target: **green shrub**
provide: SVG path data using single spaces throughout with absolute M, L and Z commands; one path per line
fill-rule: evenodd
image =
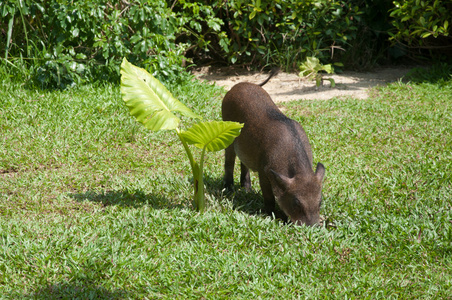
M 6 43 L 0 43 L 0 55 L 14 64 L 25 61 L 33 78 L 43 87 L 58 87 L 63 88 L 90 80 L 119 80 L 119 64 L 124 56 L 130 61 L 147 69 L 162 80 L 178 78 L 186 65 L 192 61 L 199 63 L 205 60 L 258 65 L 276 64 L 295 69 L 308 56 L 315 56 L 326 61 L 332 49 L 345 48 L 356 37 L 357 25 L 361 13 L 358 7 L 339 1 L 318 0 L 298 1 L 276 1 L 263 0 L 250 2 L 238 1 L 206 1 L 202 2 L 186 0 L 174 1 L 153 1 L 149 0 L 123 1 L 100 0 L 95 2 L 86 0 L 75 1 L 37 0 L 0 0 L 0 27 L 4 29 L 1 36 Z
M 282 66 L 287 70 L 296 70 L 309 57 L 317 57 L 322 64 L 341 61 L 347 67 L 366 68 L 375 64 L 380 57 L 386 57 L 388 29 L 392 39 L 409 47 L 432 48 L 451 44 L 448 16 L 452 5 L 442 1 L 394 1 L 395 7 L 391 1 L 355 0 L 349 1 L 315 0 L 255 0 L 251 1 L 187 0 L 142 0 L 124 1 L 102 0 L 97 1 L 81 0 L 0 0 L 0 55 L 3 65 L 11 67 L 14 71 L 32 79 L 43 88 L 64 88 L 88 81 L 119 81 L 119 66 L 124 57 L 134 64 L 146 69 L 163 82 L 175 82 L 186 77 L 185 67 L 193 63 L 198 64 L 219 62 L 223 64 L 239 64 L 257 67 L 272 65 Z
M 203 26 L 198 23 L 187 23 L 191 31 L 195 31 L 202 35 L 211 37 L 207 58 L 214 59 L 221 59 L 225 62 L 259 65 L 275 64 L 284 66 L 288 69 L 298 69 L 298 65 L 309 56 L 315 56 L 325 60 L 330 59 L 332 50 L 347 48 L 350 42 L 356 38 L 357 23 L 360 19 L 361 12 L 357 6 L 352 5 L 345 1 L 311 0 L 301 1 L 265 0 L 245 1 L 238 0 L 234 1 L 208 1 L 204 4 L 197 3 L 196 7 L 200 10 L 187 12 L 185 8 L 189 6 L 188 1 L 179 1 L 175 6 L 184 13 L 197 13 L 205 19 L 209 15 L 217 16 L 223 22 L 215 22 L 222 25 L 220 32 L 219 27 Z M 195 5 L 195 1 L 191 1 L 189 5 Z
M 415 0 L 410 0 L 406 1 L 394 1 L 394 7 L 389 11 L 392 18 L 393 29 L 389 33 L 393 41 L 404 44 L 407 48 L 424 49 L 428 49 L 433 50 L 442 48 L 449 52 L 452 46 L 452 33 L 450 24 L 451 18 L 452 3 L 449 1 L 429 0 L 425 1 Z
M 388 57 L 387 51 L 390 46 L 389 37 L 387 32 L 391 27 L 388 10 L 393 7 L 392 0 L 355 0 L 348 2 L 352 5 L 358 7 L 361 14 L 355 25 L 357 27 L 356 34 L 359 38 L 354 39 L 345 47 L 345 51 L 335 51 L 335 61 L 339 61 L 345 65 L 348 69 L 367 70 L 379 63 L 386 62 Z
M 67 87 L 88 80 L 98 79 L 119 80 L 119 66 L 123 57 L 146 67 L 152 72 L 164 78 L 176 78 L 183 69 L 182 65 L 186 44 L 175 44 L 178 22 L 164 1 L 140 0 L 142 1 L 120 2 L 103 0 L 97 1 L 81 0 L 77 1 L 13 0 L 11 1 L 0 1 L 0 27 L 7 28 L 7 43 L 0 45 L 0 53 L 4 54 L 5 59 L 28 61 L 34 78 L 44 87 Z

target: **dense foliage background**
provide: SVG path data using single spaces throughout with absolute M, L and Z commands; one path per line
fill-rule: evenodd
M 316 56 L 323 62 L 340 62 L 347 68 L 367 68 L 379 62 L 401 57 L 419 58 L 424 57 L 439 59 L 451 57 L 452 39 L 449 21 L 452 5 L 450 1 L 389 1 L 355 0 L 351 1 L 307 0 L 301 1 L 263 0 L 245 1 L 241 0 L 169 1 L 142 0 L 126 1 L 102 0 L 98 1 L 40 0 L 0 0 L 0 54 L 3 63 L 32 79 L 42 87 L 56 87 L 63 88 L 87 81 L 106 80 L 117 80 L 119 76 L 119 63 L 124 56 L 133 63 L 146 67 L 161 79 L 182 80 L 185 68 L 192 64 L 240 64 L 256 66 L 278 65 L 293 71 L 309 56 Z

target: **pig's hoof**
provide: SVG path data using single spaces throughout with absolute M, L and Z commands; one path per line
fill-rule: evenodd
M 234 191 L 234 187 L 233 184 L 224 184 L 223 189 L 222 191 L 226 193 L 232 193 Z

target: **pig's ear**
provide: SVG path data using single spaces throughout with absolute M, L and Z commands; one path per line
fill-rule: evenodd
M 325 174 L 325 167 L 322 165 L 324 164 L 318 163 L 316 168 L 316 172 L 315 174 L 318 179 L 321 182 L 322 181 Z
M 272 178 L 281 189 L 287 189 L 293 180 L 294 179 L 285 176 L 274 171 L 275 170 L 270 169 L 270 175 Z

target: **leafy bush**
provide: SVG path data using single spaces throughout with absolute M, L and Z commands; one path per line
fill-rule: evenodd
M 0 1 L 0 27 L 7 28 L 7 44 L 0 46 L 1 53 L 5 53 L 5 59 L 16 60 L 27 60 L 32 68 L 34 76 L 43 87 L 58 87 L 63 88 L 86 80 L 99 79 L 119 80 L 119 66 L 123 57 L 128 57 L 130 61 L 138 63 L 164 78 L 176 78 L 183 69 L 182 66 L 185 43 L 175 44 L 175 34 L 179 25 L 174 15 L 164 1 L 141 0 L 132 2 L 122 1 L 118 2 L 105 0 L 95 1 L 83 0 L 77 1 L 13 0 L 11 1 Z
M 442 48 L 447 50 L 450 57 L 450 50 L 452 47 L 452 34 L 450 20 L 452 7 L 452 3 L 449 1 L 429 0 L 425 1 L 415 0 L 410 0 L 406 1 L 394 1 L 394 6 L 390 11 L 390 15 L 393 19 L 392 20 L 393 29 L 389 32 L 392 40 L 405 45 L 409 48 L 437 49 Z
M 344 64 L 347 68 L 362 70 L 367 70 L 379 63 L 387 61 L 388 57 L 387 51 L 391 44 L 388 40 L 389 37 L 387 32 L 391 27 L 388 10 L 393 7 L 392 0 L 386 0 L 380 1 L 372 0 L 351 0 L 349 4 L 359 8 L 360 15 L 355 24 L 357 28 L 356 35 L 360 38 L 355 38 L 349 42 L 344 51 L 335 51 L 335 61 L 339 61 Z
M 230 63 L 258 64 L 262 65 L 273 64 L 285 66 L 289 69 L 297 69 L 299 63 L 303 62 L 307 56 L 315 56 L 325 60 L 330 58 L 335 50 L 346 48 L 352 40 L 356 38 L 357 26 L 361 12 L 357 6 L 352 5 L 345 1 L 311 0 L 302 1 L 258 0 L 250 2 L 238 0 L 239 1 L 207 1 L 205 5 L 197 4 L 199 15 L 206 16 L 213 14 L 223 21 L 215 24 L 221 24 L 223 31 L 219 31 L 217 26 L 201 26 L 197 23 L 187 23 L 191 31 L 201 32 L 204 36 L 209 35 L 213 37 L 209 46 L 209 53 L 205 53 L 209 59 L 221 59 Z M 184 11 L 188 1 L 178 1 L 179 10 Z
M 198 63 L 204 60 L 261 65 L 276 64 L 295 69 L 308 56 L 315 56 L 325 60 L 330 56 L 330 51 L 339 48 L 345 48 L 356 36 L 356 24 L 360 14 L 358 7 L 338 1 L 319 0 L 297 1 L 276 1 L 262 0 L 249 3 L 241 1 L 207 1 L 201 2 L 188 0 L 172 1 L 153 1 L 149 0 L 121 1 L 102 0 L 94 2 L 86 0 L 75 1 L 37 0 L 0 0 L 0 28 L 4 28 L 1 39 L 8 42 L 0 44 L 0 53 L 11 62 L 26 61 L 33 76 L 42 87 L 66 87 L 89 80 L 119 80 L 119 66 L 123 57 L 147 69 L 162 80 L 179 78 L 186 64 L 193 60 Z
M 410 47 L 435 47 L 444 42 L 450 46 L 450 27 L 447 19 L 451 4 L 439 1 L 395 1 L 395 8 L 390 1 L 355 0 L 351 1 L 311 0 L 298 1 L 268 0 L 243 1 L 195 0 L 143 0 L 123 1 L 101 0 L 95 2 L 87 0 L 0 0 L 0 55 L 4 65 L 14 66 L 15 72 L 25 73 L 42 87 L 47 88 L 56 87 L 63 88 L 88 81 L 106 80 L 119 82 L 119 66 L 124 57 L 134 64 L 144 68 L 164 82 L 174 82 L 186 78 L 184 70 L 187 65 L 218 62 L 225 64 L 242 64 L 255 67 L 278 65 L 294 71 L 309 57 L 317 57 L 321 63 L 342 62 L 349 67 L 368 67 L 376 62 L 376 57 L 386 51 L 388 34 L 391 25 L 388 9 L 391 13 L 392 25 L 391 38 Z

